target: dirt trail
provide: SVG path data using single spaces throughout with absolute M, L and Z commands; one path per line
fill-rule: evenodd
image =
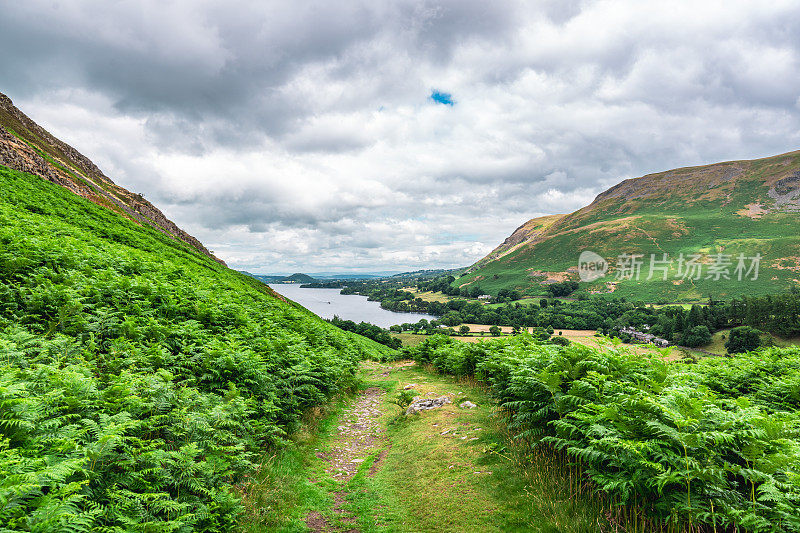
M 317 457 L 327 462 L 326 471 L 336 480 L 345 483 L 355 475 L 364 459 L 374 452 L 385 430 L 378 421 L 382 414 L 380 407 L 385 394 L 385 390 L 375 387 L 370 387 L 363 392 L 349 409 L 345 411 L 341 417 L 342 423 L 338 427 L 338 434 L 329 451 L 317 453 Z M 321 514 L 313 512 L 306 517 L 306 525 L 314 532 L 325 532 L 331 530 L 331 526 Z M 334 510 L 343 522 L 354 523 L 356 519 L 348 514 L 342 507 L 346 493 L 342 490 L 333 493 L 335 503 Z M 351 528 L 345 533 L 358 533 L 359 529 Z
M 323 439 L 307 450 L 309 482 L 313 484 L 314 501 L 309 501 L 298 516 L 304 527 L 280 530 L 296 532 L 306 529 L 318 533 L 539 533 L 549 531 L 572 533 L 595 533 L 598 518 L 593 507 L 574 497 L 574 487 L 559 472 L 538 470 L 540 477 L 530 477 L 530 467 L 521 468 L 510 448 L 512 441 L 498 419 L 495 405 L 483 387 L 468 380 L 460 381 L 433 373 L 409 361 L 385 364 L 367 361 L 362 364 L 360 377 L 367 388 L 332 419 L 326 427 Z M 403 390 L 414 390 L 414 395 L 424 398 L 448 397 L 452 401 L 437 408 L 406 416 L 394 401 Z

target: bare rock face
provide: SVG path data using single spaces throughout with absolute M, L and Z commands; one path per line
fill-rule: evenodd
M 0 92 L 0 165 L 41 177 L 87 199 L 112 210 L 142 225 L 148 225 L 177 240 L 184 242 L 199 252 L 223 264 L 225 263 L 217 258 L 197 239 L 180 228 L 155 206 L 138 194 L 134 194 L 113 182 L 90 160 L 74 148 L 53 136 L 13 105 L 12 100 Z
M 784 208 L 789 211 L 795 211 L 800 210 L 800 172 L 797 172 L 792 175 L 776 182 L 772 188 L 768 191 L 768 195 L 775 201 L 775 208 Z
M 47 180 L 69 189 L 73 192 L 85 197 L 88 193 L 87 188 L 82 188 L 66 177 L 61 175 L 42 157 L 26 144 L 11 134 L 0 125 L 0 165 L 31 174 L 38 175 Z
M 405 412 L 406 415 L 417 414 L 421 411 L 439 408 L 447 404 L 452 403 L 449 397 L 445 396 L 442 396 L 437 398 L 428 398 L 416 397 L 408 407 Z

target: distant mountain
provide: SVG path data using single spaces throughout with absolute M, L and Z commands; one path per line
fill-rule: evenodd
M 316 279 L 306 274 L 300 273 L 295 273 L 282 279 L 281 282 L 286 283 L 312 283 L 317 281 Z
M 275 275 L 253 274 L 243 271 L 241 272 L 268 284 L 271 283 L 313 283 L 319 280 L 304 273 L 295 273 L 289 276 L 281 275 Z
M 567 280 L 579 280 L 578 261 L 581 252 L 592 251 L 607 261 L 609 271 L 601 278 L 581 285 L 587 292 L 615 294 L 648 301 L 672 301 L 779 292 L 800 283 L 800 150 L 764 159 L 727 162 L 672 170 L 626 180 L 602 193 L 588 206 L 568 215 L 553 215 L 532 219 L 515 230 L 506 240 L 454 282 L 456 286 L 479 285 L 487 291 L 496 293 L 500 288 L 514 288 L 530 295 L 544 294 L 549 284 Z M 743 267 L 758 267 L 739 280 L 739 254 L 743 254 Z M 638 280 L 632 275 L 635 268 L 640 268 Z M 687 261 L 695 257 L 691 272 Z M 759 277 L 753 280 L 756 269 Z
M 451 269 L 426 269 L 408 272 L 399 273 L 389 276 L 393 279 L 402 278 L 431 278 L 446 275 L 459 275 L 467 269 L 463 268 Z
M 36 175 L 61 186 L 99 205 L 116 212 L 140 224 L 145 224 L 187 244 L 197 251 L 212 258 L 221 263 L 201 242 L 180 228 L 140 194 L 133 193 L 116 184 L 99 169 L 92 161 L 72 147 L 52 135 L 14 106 L 10 98 L 0 92 L 0 165 L 16 170 Z
M 364 273 L 339 273 L 331 272 L 287 275 L 285 274 L 253 274 L 248 272 L 242 271 L 244 273 L 257 278 L 267 283 L 278 283 L 294 276 L 308 276 L 316 281 L 353 280 L 368 280 L 392 277 L 406 275 L 397 273 L 397 271 L 382 272 Z M 423 273 L 428 271 L 419 271 Z M 440 272 L 438 271 L 429 271 L 431 272 Z

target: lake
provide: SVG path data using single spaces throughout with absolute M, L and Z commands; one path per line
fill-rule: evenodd
M 300 284 L 278 284 L 268 284 L 272 289 L 289 299 L 294 301 L 321 317 L 329 319 L 336 315 L 342 319 L 357 322 L 367 322 L 385 328 L 393 325 L 405 323 L 417 323 L 420 319 L 435 320 L 435 316 L 419 313 L 401 313 L 386 310 L 380 307 L 380 303 L 376 301 L 368 301 L 367 297 L 358 295 L 341 295 L 338 289 L 301 288 Z

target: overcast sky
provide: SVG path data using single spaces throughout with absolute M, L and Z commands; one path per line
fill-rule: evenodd
M 233 267 L 259 272 L 400 270 L 465 266 L 480 258 L 525 221 L 538 215 L 572 212 L 621 179 L 681 166 L 772 155 L 800 148 L 800 4 L 796 1 L 615 1 L 489 2 L 485 0 L 361 2 L 150 0 L 0 0 L 0 87 L 25 113 L 96 162 L 116 182 L 147 197 Z

